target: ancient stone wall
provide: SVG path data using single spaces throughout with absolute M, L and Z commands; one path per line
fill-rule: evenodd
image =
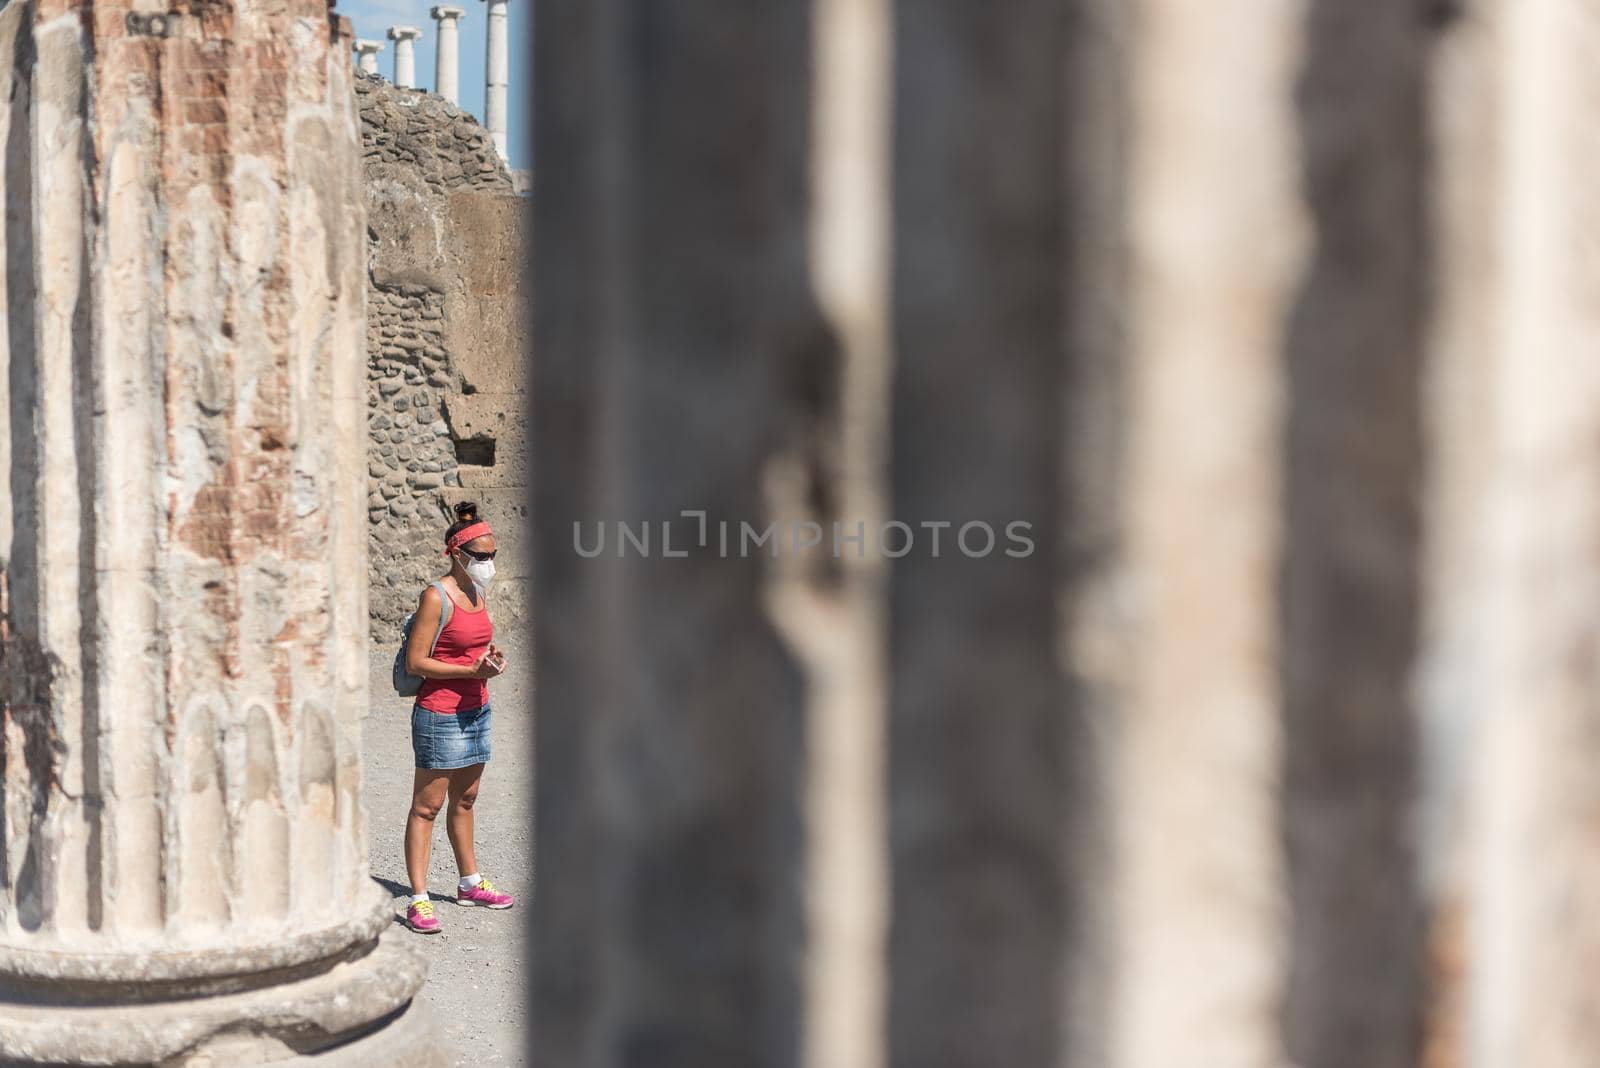
M 361 118 L 369 224 L 368 357 L 371 609 L 373 640 L 388 642 L 424 584 L 441 573 L 443 564 L 441 534 L 458 499 L 477 499 L 503 543 L 496 586 L 497 620 L 512 624 L 526 611 L 515 521 L 521 518 L 525 467 L 521 438 L 522 348 L 521 250 L 524 246 L 523 199 L 517 195 L 488 131 L 467 114 L 436 95 L 404 89 L 356 72 L 355 89 Z

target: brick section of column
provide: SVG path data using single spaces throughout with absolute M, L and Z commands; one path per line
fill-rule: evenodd
M 899 0 L 895 34 L 893 517 L 953 525 L 894 563 L 890 575 L 892 901 L 887 1049 L 856 1019 L 847 1060 L 864 1065 L 1333 1066 L 1577 1065 L 1600 1054 L 1591 965 L 1600 954 L 1600 779 L 1592 770 L 1600 725 L 1600 334 L 1594 120 L 1600 23 L 1580 0 L 1290 4 L 1018 0 L 1004 5 Z M 789 962 L 818 945 L 791 927 L 779 883 L 829 866 L 786 868 L 793 765 L 809 760 L 788 724 L 817 695 L 775 658 L 756 599 L 785 609 L 747 562 L 576 558 L 572 523 L 667 518 L 679 507 L 836 509 L 838 351 L 793 305 L 807 249 L 769 212 L 783 190 L 827 212 L 826 188 L 794 190 L 789 145 L 815 116 L 781 106 L 809 76 L 769 48 L 798 35 L 735 6 L 541 0 L 538 153 L 541 162 L 538 434 L 541 856 L 562 875 L 541 895 L 534 995 L 541 1052 L 563 1065 L 797 1062 Z M 1033 555 L 975 560 L 960 551 L 960 523 L 1034 520 Z M 810 637 L 819 646 L 853 630 L 813 602 Z M 642 39 L 671 64 L 633 63 Z M 846 584 L 825 562 L 803 580 Z

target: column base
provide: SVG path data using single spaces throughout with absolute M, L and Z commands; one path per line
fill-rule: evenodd
M 135 1003 L 34 1004 L 0 999 L 0 1063 L 11 1065 L 153 1065 L 159 1068 L 203 1068 L 288 1062 L 335 1066 L 384 1064 L 398 1068 L 435 1068 L 447 1062 L 433 1040 L 427 1010 L 413 1000 L 425 977 L 426 963 L 397 927 L 382 934 L 371 952 L 313 976 L 245 992 Z

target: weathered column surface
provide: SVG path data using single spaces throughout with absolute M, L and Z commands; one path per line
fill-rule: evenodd
M 388 898 L 368 879 L 359 742 L 366 702 L 363 423 L 364 229 L 347 21 L 332 19 L 321 0 L 257 3 L 170 17 L 161 34 L 125 4 L 50 0 L 0 10 L 3 166 L 6 331 L 0 341 L 0 752 L 0 1062 L 7 1064 L 255 1064 L 325 1051 L 327 1063 L 432 1063 L 424 1022 L 409 1005 L 424 976 L 421 959 L 394 938 Z
M 355 42 L 354 50 L 358 58 L 358 65 L 363 72 L 370 74 L 378 74 L 377 54 L 385 47 L 382 42 L 365 39 L 359 39 Z
M 434 6 L 430 13 L 437 23 L 435 92 L 453 104 L 459 104 L 459 23 L 465 14 L 464 8 L 449 6 Z
M 507 158 L 507 103 L 509 56 L 508 21 L 508 0 L 485 0 L 487 7 L 484 124 L 489 129 L 502 158 Z
M 394 26 L 387 29 L 387 37 L 395 42 L 394 63 L 394 83 L 398 86 L 406 88 L 414 88 L 416 83 L 415 70 L 414 43 L 421 35 L 421 31 L 415 27 L 403 26 Z

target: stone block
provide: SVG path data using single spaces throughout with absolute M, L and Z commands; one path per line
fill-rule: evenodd
M 369 230 L 377 237 L 373 243 L 370 267 L 372 281 L 379 286 L 410 287 L 410 292 L 444 288 L 450 273 L 439 210 L 427 188 L 416 176 L 397 168 L 391 176 L 380 182 L 369 182 L 367 193 Z

